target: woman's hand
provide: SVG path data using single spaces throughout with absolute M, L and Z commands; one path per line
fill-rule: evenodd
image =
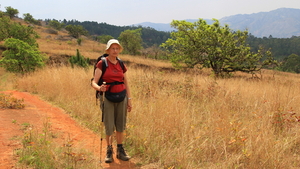
M 99 86 L 99 91 L 105 92 L 106 90 L 106 86 L 108 85 L 102 84 L 103 85 Z
M 132 106 L 131 99 L 128 98 L 127 104 L 127 108 L 128 112 L 131 112 L 132 108 Z

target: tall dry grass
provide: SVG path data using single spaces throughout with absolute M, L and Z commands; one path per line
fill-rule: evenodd
M 300 167 L 300 138 L 299 134 L 300 124 L 300 109 L 299 104 L 300 100 L 299 75 L 268 71 L 263 72 L 263 80 L 249 79 L 240 73 L 237 78 L 223 79 L 216 79 L 200 74 L 192 74 L 181 72 L 168 73 L 159 71 L 155 68 L 149 69 L 129 67 L 128 75 L 133 97 L 133 111 L 129 114 L 126 135 L 126 144 L 130 154 L 140 158 L 140 164 L 145 166 L 149 164 L 158 168 L 284 168 L 295 168 Z M 58 68 L 47 68 L 17 81 L 18 89 L 38 94 L 57 105 L 65 109 L 83 125 L 98 133 L 100 115 L 99 108 L 95 105 L 94 92 L 89 83 L 93 69 L 86 70 L 63 67 Z

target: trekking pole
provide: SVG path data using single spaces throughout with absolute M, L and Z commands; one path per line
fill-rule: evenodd
M 104 112 L 103 114 L 104 110 L 104 102 L 105 96 L 105 92 L 104 90 L 102 97 L 103 95 L 102 100 L 102 115 L 100 125 L 100 163 L 102 163 L 101 156 L 102 158 L 101 154 L 102 156 L 102 146 L 103 136 L 102 138 L 103 134 L 103 116 Z M 106 83 L 107 82 L 103 82 L 104 86 Z
M 105 94 L 105 90 L 103 93 L 103 102 L 104 104 Z M 103 82 L 104 85 L 106 85 L 106 82 Z

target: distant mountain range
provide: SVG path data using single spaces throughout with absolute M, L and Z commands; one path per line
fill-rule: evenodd
M 241 14 L 225 17 L 219 20 L 222 25 L 228 24 L 231 29 L 236 30 L 244 30 L 248 29 L 249 33 L 257 37 L 268 37 L 270 36 L 278 38 L 289 38 L 293 36 L 300 36 L 300 9 L 286 8 L 281 8 L 268 12 L 262 12 L 250 14 Z M 168 32 L 176 30 L 170 26 L 170 23 L 158 23 L 144 22 L 134 25 L 140 25 L 144 27 L 150 27 L 155 29 L 159 31 L 163 31 Z M 210 19 L 205 19 L 209 25 L 214 22 Z M 189 19 L 185 21 L 194 22 L 199 19 Z

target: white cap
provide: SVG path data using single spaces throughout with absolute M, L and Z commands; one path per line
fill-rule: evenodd
M 108 50 L 112 44 L 118 44 L 120 47 L 122 52 L 123 48 L 120 44 L 118 40 L 114 39 L 112 39 L 108 41 L 107 44 L 106 49 L 104 50 Z

